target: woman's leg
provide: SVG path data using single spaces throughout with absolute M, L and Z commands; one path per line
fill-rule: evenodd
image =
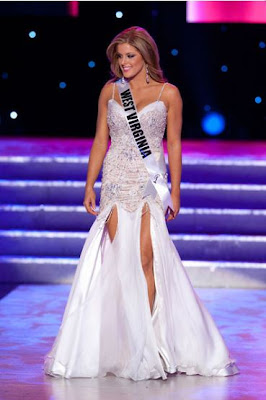
M 111 211 L 107 219 L 107 220 L 106 224 L 109 235 L 111 241 L 112 243 L 116 234 L 117 226 L 118 222 L 118 218 L 117 207 L 115 206 Z
M 150 230 L 150 212 L 149 208 L 147 204 L 145 204 L 142 211 L 141 229 L 140 236 L 140 246 L 142 267 L 144 272 L 147 283 L 148 289 L 148 294 L 150 307 L 151 313 L 152 311 L 154 301 L 156 289 L 155 284 L 153 266 L 153 251 Z
M 150 232 L 150 212 L 149 208 L 147 204 L 145 204 L 142 211 L 141 227 L 140 236 L 140 246 L 141 260 L 142 266 L 147 283 L 148 289 L 148 295 L 149 299 L 150 309 L 152 311 L 155 295 L 156 290 L 155 285 L 154 275 L 153 268 L 153 253 L 151 237 Z M 116 234 L 117 229 L 118 219 L 117 207 L 115 206 L 111 212 L 108 218 L 106 223 L 109 235 L 111 242 L 113 241 Z

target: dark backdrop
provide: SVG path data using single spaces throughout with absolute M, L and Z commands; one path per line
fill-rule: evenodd
M 89 137 L 94 136 L 98 97 L 101 87 L 109 77 L 109 66 L 105 53 L 106 48 L 113 37 L 121 30 L 133 25 L 138 25 L 147 29 L 157 42 L 160 51 L 161 65 L 169 81 L 179 87 L 184 103 L 184 115 L 183 138 L 206 138 L 207 134 L 202 130 L 201 120 L 205 113 L 206 106 L 223 114 L 226 121 L 226 128 L 218 138 L 256 140 L 265 139 L 266 127 L 265 89 L 266 85 L 266 49 L 258 44 L 266 41 L 266 28 L 264 24 L 198 24 L 186 23 L 186 2 L 145 2 L 80 1 L 79 6 L 79 16 L 75 18 L 68 15 L 66 2 L 0 2 L 0 35 L 1 39 L 0 76 L 0 135 L 5 136 L 66 136 Z M 9 113 L 14 110 L 18 113 L 17 119 L 11 119 Z M 36 38 L 32 39 L 27 35 L 33 30 L 37 32 Z M 116 18 L 115 11 L 122 11 L 124 16 L 120 19 Z M 173 47 L 179 51 L 177 57 L 170 54 Z M 91 60 L 95 62 L 95 68 L 89 68 L 87 63 Z M 227 65 L 229 71 L 221 72 L 221 65 Z M 256 95 L 263 99 L 260 104 L 255 103 Z M 59 87 L 60 82 L 66 82 L 65 90 Z

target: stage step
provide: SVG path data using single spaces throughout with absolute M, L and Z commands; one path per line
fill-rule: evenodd
M 266 288 L 266 263 L 243 262 L 197 261 L 188 261 L 184 260 L 183 264 L 194 286 L 199 287 L 216 287 L 239 288 Z M 3 283 L 15 283 L 19 280 L 20 283 L 43 283 L 66 284 L 71 284 L 79 259 L 77 258 L 50 257 L 0 256 L 0 270 Z
M 178 217 L 174 220 L 168 223 L 168 228 L 170 233 L 182 232 L 183 233 L 217 233 L 266 235 L 266 210 L 240 209 L 221 209 L 199 208 L 181 208 Z M 0 205 L 0 229 L 19 229 L 40 230 L 81 231 L 87 232 L 95 219 L 93 215 L 86 213 L 84 206 L 30 205 Z
M 245 184 L 250 183 L 265 184 L 265 176 L 266 160 L 242 159 L 228 156 L 226 159 L 216 158 L 201 158 L 194 154 L 190 156 L 183 156 L 182 182 L 207 183 L 241 183 Z M 87 167 L 89 158 L 89 156 L 74 156 L 70 157 L 66 156 L 0 156 L 0 179 L 24 179 L 27 175 L 27 179 L 36 180 L 77 180 L 82 181 L 86 180 Z M 168 171 L 169 173 L 167 154 L 165 157 Z M 100 172 L 99 179 L 102 177 Z
M 183 160 L 181 194 L 181 209 L 178 218 L 167 225 L 175 245 L 195 286 L 238 287 L 266 287 L 266 146 L 262 143 L 223 142 L 215 141 L 183 142 Z M 7 138 L 1 141 L 0 171 L 0 281 L 9 282 L 51 282 L 71 283 L 82 247 L 92 224 L 95 218 L 87 213 L 82 206 L 91 140 L 69 139 L 21 139 L 11 140 Z M 97 204 L 99 204 L 101 172 L 95 185 Z
M 185 207 L 201 207 L 224 208 L 247 208 L 264 209 L 266 206 L 266 185 L 244 184 L 218 184 L 196 183 L 181 183 L 181 205 Z M 62 181 L 18 180 L 0 180 L 0 204 L 46 204 L 81 205 L 83 202 L 85 182 L 77 181 Z M 99 200 L 101 183 L 99 181 L 94 184 L 97 198 Z
M 230 235 L 223 234 L 219 235 L 193 234 L 171 234 L 171 237 L 180 255 L 183 260 L 192 260 L 190 259 L 203 260 L 244 261 L 262 262 L 266 262 L 266 236 Z M 88 233 L 82 232 L 41 231 L 19 230 L 0 230 L 0 255 L 28 255 L 39 256 L 64 257 L 78 257 Z

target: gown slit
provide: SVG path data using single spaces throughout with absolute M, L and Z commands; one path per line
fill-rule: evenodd
M 145 202 L 142 210 L 140 227 L 139 242 L 140 251 L 141 257 L 141 262 L 145 277 L 146 281 L 147 281 L 147 280 L 145 272 L 145 264 L 144 266 L 146 260 L 145 259 L 142 255 L 142 251 L 146 252 L 145 251 L 145 246 L 149 246 L 150 247 L 151 255 L 151 263 L 152 273 L 154 281 L 154 294 L 153 303 L 151 307 L 149 308 L 153 309 L 154 299 L 155 301 L 156 290 L 156 286 L 154 272 L 154 258 L 152 242 L 151 234 L 150 230 L 151 220 L 151 216 L 149 207 L 147 203 L 148 202 Z M 143 239 L 143 232 L 145 229 L 147 230 L 146 235 L 147 233 L 149 238 L 147 244 L 146 239 L 144 239 L 146 243 L 144 244 L 144 248 L 142 243 Z M 148 282 L 147 282 L 147 286 L 148 296 L 149 296 L 148 286 Z M 148 228 L 144 225 L 149 224 Z M 148 214 L 148 218 L 146 218 L 147 213 Z M 143 219 L 145 218 L 146 220 Z
M 118 212 L 117 207 L 118 206 L 114 205 L 111 210 L 105 221 L 107 230 L 108 232 L 111 243 L 115 240 L 117 234 L 118 226 Z M 112 238 L 110 234 L 109 224 L 112 223 L 111 219 L 114 218 L 115 218 L 114 222 L 115 226 L 114 232 L 112 232 Z M 116 216 L 113 215 L 117 214 L 116 215 Z

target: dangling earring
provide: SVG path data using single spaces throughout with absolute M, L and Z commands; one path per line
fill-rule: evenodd
M 121 81 L 121 82 L 124 86 L 125 83 L 125 79 L 124 76 L 122 76 Z
M 146 65 L 146 82 L 148 85 L 150 81 L 149 78 L 149 74 L 148 65 Z

